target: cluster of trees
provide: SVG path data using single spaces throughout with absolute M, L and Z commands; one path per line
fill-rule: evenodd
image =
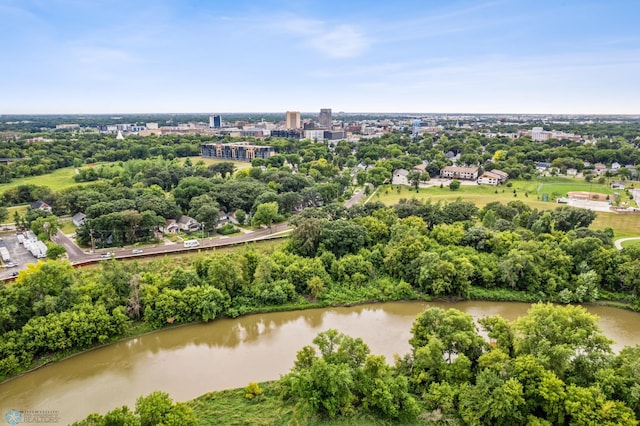
M 511 323 L 499 316 L 483 318 L 479 321 L 491 340 L 481 337 L 471 315 L 453 309 L 429 308 L 416 319 L 412 329 L 411 352 L 398 360 L 393 367 L 386 364 L 384 357 L 372 355 L 364 342 L 331 330 L 319 334 L 314 340 L 319 351 L 308 345 L 299 351 L 292 371 L 280 379 L 281 395 L 287 401 L 309 409 L 323 417 L 349 416 L 356 412 L 366 411 L 383 418 L 405 421 L 415 420 L 421 412 L 447 424 L 458 421 L 468 425 L 509 424 L 545 425 L 560 424 L 636 425 L 640 410 L 640 346 L 626 347 L 617 355 L 612 353 L 610 342 L 597 326 L 597 318 L 578 306 L 561 307 L 548 304 L 535 304 L 526 315 Z
M 374 204 L 348 210 L 334 205 L 303 212 L 297 220 L 289 248 L 300 255 L 324 259 L 335 257 L 337 262 L 349 261 L 360 266 L 340 279 L 347 282 L 362 281 L 374 276 L 387 276 L 408 283 L 415 289 L 431 295 L 468 297 L 472 286 L 487 288 L 503 288 L 527 292 L 534 299 L 579 302 L 598 299 L 601 290 L 626 293 L 632 296 L 638 295 L 637 281 L 630 275 L 640 267 L 638 250 L 617 251 L 611 244 L 612 231 L 594 231 L 587 228 L 595 217 L 593 212 L 564 206 L 552 212 L 534 210 L 518 200 L 505 205 L 498 202 L 491 203 L 480 210 L 469 202 L 459 201 L 446 204 L 410 201 L 404 201 L 392 208 Z
M 73 426 L 104 426 L 119 425 L 142 426 L 154 426 L 158 425 L 171 426 L 194 426 L 198 424 L 198 420 L 190 407 L 184 403 L 174 403 L 170 396 L 166 392 L 156 391 L 148 395 L 137 399 L 134 411 L 132 411 L 126 406 L 112 410 L 104 415 L 96 414 L 90 414 L 88 417 L 81 421 L 73 423 Z
M 271 253 L 259 253 L 252 249 L 202 255 L 190 266 L 175 268 L 171 262 L 160 260 L 145 266 L 132 263 L 103 262 L 100 272 L 75 271 L 63 261 L 41 263 L 20 274 L 15 283 L 0 289 L 0 359 L 11 360 L 0 364 L 0 375 L 5 376 L 18 372 L 36 359 L 61 351 L 78 350 L 122 335 L 130 325 L 142 321 L 153 327 L 197 321 L 208 321 L 221 316 L 232 317 L 272 306 L 362 301 L 413 299 L 420 295 L 468 297 L 473 288 L 519 290 L 525 299 L 567 302 L 579 302 L 599 299 L 604 291 L 613 292 L 637 304 L 640 287 L 640 249 L 616 250 L 611 244 L 611 234 L 586 228 L 593 218 L 590 212 L 563 207 L 551 212 L 536 212 L 517 200 L 508 204 L 492 203 L 479 210 L 469 202 L 457 201 L 445 204 L 404 202 L 392 207 L 374 203 L 347 209 L 338 203 L 307 209 L 295 218 L 296 227 L 287 243 Z M 75 317 L 83 319 L 73 325 L 88 328 L 86 337 L 66 322 Z M 94 313 L 105 320 L 81 315 L 89 304 L 96 307 Z M 276 213 L 276 202 L 261 204 Z M 47 321 L 61 325 L 46 330 Z M 90 320 L 105 325 L 98 331 Z M 55 343 L 54 334 L 62 343 Z
M 123 140 L 116 139 L 114 135 L 103 135 L 90 133 L 76 134 L 54 132 L 43 136 L 52 140 L 48 142 L 29 142 L 24 139 L 11 140 L 4 143 L 0 149 L 0 157 L 20 159 L 7 164 L 0 165 L 0 182 L 9 182 L 14 178 L 42 175 L 64 167 L 80 167 L 84 164 L 89 164 L 99 162 L 116 162 L 134 159 L 143 159 L 155 156 L 161 156 L 168 159 L 179 157 L 195 156 L 200 154 L 200 144 L 210 142 L 213 137 L 200 135 L 160 136 L 152 136 L 145 138 L 130 136 Z M 82 175 L 90 176 L 90 171 Z

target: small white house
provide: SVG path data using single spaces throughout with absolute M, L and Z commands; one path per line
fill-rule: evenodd
M 392 183 L 392 184 L 399 185 L 409 185 L 409 183 L 407 177 L 409 172 L 405 169 L 398 169 L 393 172 Z

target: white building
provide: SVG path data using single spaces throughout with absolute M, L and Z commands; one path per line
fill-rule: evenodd
M 408 179 L 407 177 L 409 172 L 407 170 L 403 169 L 398 169 L 393 172 L 392 183 L 392 184 L 399 185 L 407 185 L 409 184 Z
M 316 140 L 319 141 L 323 141 L 324 139 L 324 130 L 305 130 L 304 134 L 306 139 Z
M 531 137 L 532 141 L 545 141 L 551 138 L 551 132 L 543 131 L 545 130 L 541 127 L 534 127 L 531 131 Z

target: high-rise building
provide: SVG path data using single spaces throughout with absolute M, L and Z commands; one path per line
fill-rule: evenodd
M 300 129 L 301 127 L 301 123 L 300 112 L 294 111 L 287 111 L 286 114 L 286 129 Z
M 212 128 L 220 128 L 221 126 L 221 116 L 219 115 L 210 115 L 209 120 L 209 127 Z
M 331 129 L 332 125 L 332 110 L 329 108 L 325 109 L 320 109 L 319 119 L 318 121 L 320 126 L 327 129 Z
M 413 130 L 412 132 L 414 136 L 418 135 L 418 134 L 420 130 L 421 120 L 419 119 L 414 119 L 413 122 Z

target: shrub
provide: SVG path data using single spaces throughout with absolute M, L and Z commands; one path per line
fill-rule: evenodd
M 238 232 L 238 230 L 234 225 L 230 223 L 226 223 L 226 224 L 221 227 L 222 228 L 217 229 L 218 234 L 227 235 L 232 234 Z
M 245 388 L 245 398 L 250 400 L 263 394 L 263 391 L 258 384 L 254 382 L 250 382 Z

